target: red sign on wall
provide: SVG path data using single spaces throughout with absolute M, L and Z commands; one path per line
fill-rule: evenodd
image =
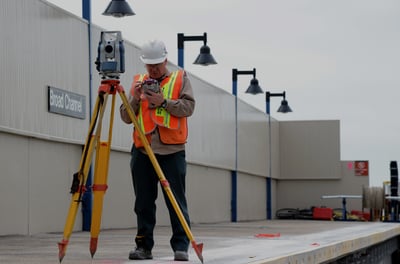
M 354 164 L 354 168 L 355 176 L 369 176 L 369 165 L 368 161 L 355 161 Z

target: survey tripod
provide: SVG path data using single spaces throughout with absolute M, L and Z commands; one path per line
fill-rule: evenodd
M 86 184 L 90 167 L 93 157 L 94 150 L 96 151 L 94 176 L 93 183 L 91 187 L 93 195 L 93 203 L 91 223 L 91 228 L 90 251 L 92 259 L 97 249 L 98 237 L 99 237 L 104 195 L 108 187 L 107 182 L 108 168 L 115 108 L 115 96 L 117 92 L 120 96 L 122 101 L 133 124 L 138 130 L 140 138 L 158 176 L 161 185 L 172 205 L 187 236 L 191 243 L 193 248 L 201 262 L 203 263 L 202 251 L 203 247 L 202 243 L 196 244 L 195 240 L 179 206 L 154 154 L 146 137 L 140 127 L 123 89 L 118 79 L 103 79 L 99 87 L 96 101 L 90 124 L 88 133 L 80 162 L 79 171 L 73 175 L 73 180 L 71 190 L 72 195 L 69 209 L 64 229 L 63 237 L 62 241 L 58 243 L 59 251 L 59 259 L 60 263 L 64 258 L 76 217 L 79 205 L 86 190 Z M 109 126 L 108 138 L 105 142 L 101 140 L 102 123 L 107 101 L 109 95 L 112 95 L 112 101 Z

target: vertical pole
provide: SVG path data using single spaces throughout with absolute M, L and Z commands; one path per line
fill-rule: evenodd
M 267 211 L 267 219 L 270 220 L 272 219 L 272 212 L 271 214 L 272 209 L 271 200 L 272 195 L 271 193 L 272 189 L 271 185 L 272 169 L 272 160 L 271 131 L 272 131 L 271 126 L 270 104 L 270 93 L 266 91 L 266 112 L 268 116 L 268 126 L 269 134 L 268 132 L 269 152 L 269 175 L 267 175 L 266 182 L 266 187 L 267 195 L 266 193 Z
M 238 157 L 238 126 L 237 105 L 237 70 L 233 68 L 232 73 L 232 93 L 235 97 L 235 165 L 234 170 L 231 171 L 231 221 L 233 222 L 237 222 L 237 179 Z
M 90 231 L 91 227 L 92 203 L 92 193 L 91 188 L 93 175 L 92 170 L 92 166 L 90 166 L 86 183 L 86 191 L 82 198 L 82 231 Z M 91 0 L 82 0 L 82 17 L 88 21 L 88 49 L 89 71 L 89 116 L 91 119 L 92 113 L 92 77 L 91 54 Z
M 182 68 L 183 70 L 184 66 L 184 53 L 183 49 L 178 49 L 178 66 Z
M 398 196 L 398 181 L 399 183 L 398 176 L 398 171 L 397 162 L 395 161 L 391 161 L 390 164 L 390 182 L 391 196 Z M 397 203 L 399 203 L 395 200 L 390 200 L 389 203 L 390 206 L 389 211 L 390 221 L 394 221 L 398 220 L 397 217 L 398 214 L 394 211 L 396 211 L 395 208 L 397 207 Z
M 178 50 L 178 66 L 182 68 L 183 70 L 184 66 L 184 34 L 180 33 L 179 32 L 177 36 Z

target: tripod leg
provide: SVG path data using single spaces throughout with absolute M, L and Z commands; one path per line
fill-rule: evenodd
M 167 180 L 164 175 L 158 162 L 148 142 L 146 137 L 141 129 L 138 129 L 139 135 L 140 138 L 148 155 L 157 174 L 160 182 L 170 201 L 186 234 L 192 244 L 192 246 L 201 262 L 203 263 L 203 258 L 202 254 L 203 244 L 196 244 L 193 235 L 187 222 L 176 200 Z M 136 128 L 140 127 L 131 107 L 129 103 L 123 90 L 118 90 L 120 95 L 123 103 L 132 122 Z
M 112 100 L 109 129 L 108 141 L 106 142 L 103 141 L 99 143 L 98 148 L 96 154 L 95 165 L 95 169 L 94 180 L 92 188 L 93 194 L 93 206 L 91 228 L 90 251 L 92 259 L 97 249 L 98 237 L 100 232 L 101 220 L 103 205 L 103 201 L 105 193 L 108 187 L 107 182 L 108 171 L 109 163 L 110 149 L 112 136 L 112 130 L 114 117 L 115 101 L 115 95 L 114 93 Z
M 101 160 L 101 162 L 97 162 L 95 166 L 95 175 L 93 184 L 92 188 L 93 194 L 93 208 L 92 215 L 91 230 L 90 251 L 92 259 L 97 249 L 98 236 L 100 232 L 101 218 L 103 203 L 103 199 L 106 191 L 108 187 L 107 182 L 108 163 L 109 157 L 110 147 L 108 142 L 100 142 L 98 159 L 95 160 Z
M 102 118 L 104 111 L 103 103 L 104 99 L 99 95 L 96 102 L 91 121 L 86 141 L 82 155 L 80 163 L 79 171 L 75 173 L 71 190 L 72 195 L 69 209 L 66 221 L 64 228 L 63 237 L 62 241 L 58 243 L 59 251 L 59 258 L 60 264 L 65 255 L 67 247 L 74 225 L 79 205 L 81 201 L 82 196 L 85 191 L 85 187 L 91 162 L 93 151 L 98 140 L 100 133 L 100 129 L 98 125 L 96 132 L 96 136 L 91 135 L 96 127 L 96 123 L 100 112 L 100 119 Z

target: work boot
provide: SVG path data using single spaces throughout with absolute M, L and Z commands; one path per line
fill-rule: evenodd
M 174 260 L 177 261 L 188 261 L 189 259 L 188 253 L 185 251 L 180 251 L 178 250 L 174 252 Z
M 153 258 L 152 254 L 150 250 L 146 250 L 143 248 L 139 247 L 134 250 L 130 251 L 129 255 L 129 259 L 132 260 L 138 260 L 153 259 Z

